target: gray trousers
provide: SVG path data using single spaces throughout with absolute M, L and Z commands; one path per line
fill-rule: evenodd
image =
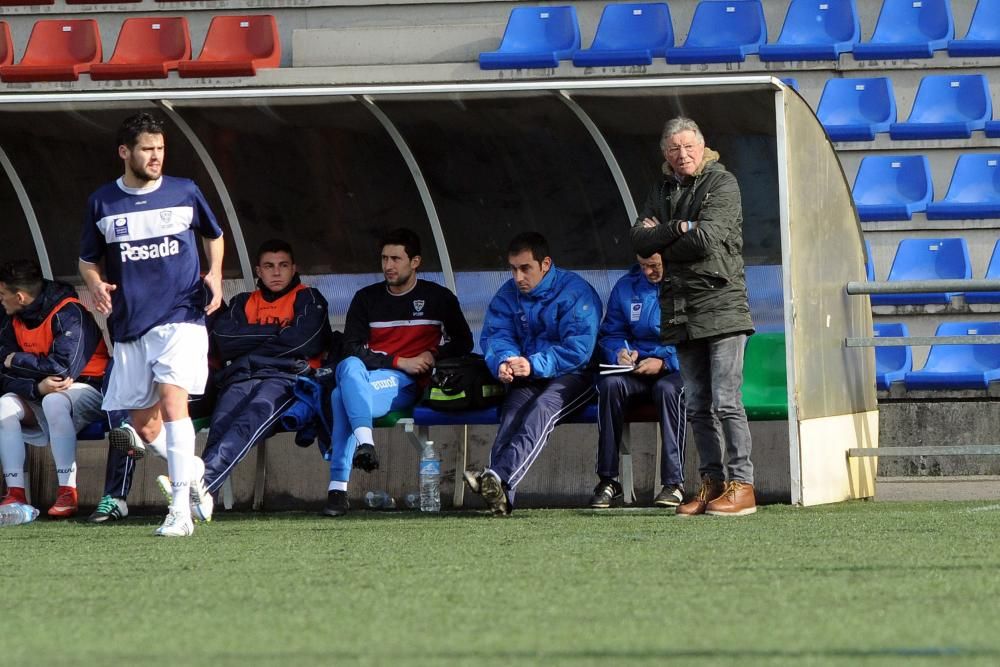
M 744 333 L 694 340 L 678 344 L 676 348 L 687 399 L 688 420 L 691 425 L 699 457 L 699 473 L 717 481 L 726 480 L 754 483 L 753 466 L 750 458 L 752 443 L 747 419 L 742 400 L 744 346 L 747 337 Z M 727 459 L 723 467 L 723 449 Z

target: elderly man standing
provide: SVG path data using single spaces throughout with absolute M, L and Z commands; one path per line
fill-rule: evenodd
M 700 515 L 740 516 L 756 512 L 750 432 L 741 396 L 744 350 L 747 336 L 753 333 L 744 274 L 741 195 L 737 181 L 719 161 L 719 154 L 708 148 L 697 124 L 689 118 L 679 117 L 666 122 L 659 144 L 665 158 L 663 179 L 654 184 L 630 235 L 635 251 L 644 257 L 659 252 L 665 261 L 667 276 L 660 297 L 662 343 L 675 345 L 686 392 L 688 414 L 699 455 L 701 486 L 696 496 L 676 509 L 679 516 Z M 728 458 L 723 466 L 723 447 Z

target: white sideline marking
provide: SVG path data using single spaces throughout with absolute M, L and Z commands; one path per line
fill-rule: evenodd
M 1000 510 L 1000 504 L 996 504 L 992 505 L 985 506 L 973 508 L 971 508 L 964 511 L 970 512 L 993 511 Z

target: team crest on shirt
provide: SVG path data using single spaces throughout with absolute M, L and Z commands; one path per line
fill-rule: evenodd
M 161 227 L 170 227 L 171 225 L 172 211 L 168 210 L 160 210 L 159 213 L 160 223 Z
M 129 235 L 127 218 L 123 217 L 117 218 L 113 221 L 114 237 L 124 237 Z
M 425 305 L 425 300 L 417 299 L 412 302 L 414 309 L 414 315 L 421 315 Z

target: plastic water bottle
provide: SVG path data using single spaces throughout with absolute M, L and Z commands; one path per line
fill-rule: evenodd
M 0 506 L 0 526 L 9 526 L 25 524 L 35 520 L 39 514 L 39 510 L 30 505 L 19 503 L 15 503 L 7 505 Z
M 441 461 L 435 453 L 432 441 L 426 441 L 420 462 L 419 474 L 420 488 L 420 510 L 424 512 L 439 512 L 441 508 L 440 497 L 440 483 Z
M 396 505 L 394 498 L 387 492 L 382 489 L 377 491 L 370 491 L 366 492 L 364 501 L 367 508 L 379 510 L 394 509 Z

